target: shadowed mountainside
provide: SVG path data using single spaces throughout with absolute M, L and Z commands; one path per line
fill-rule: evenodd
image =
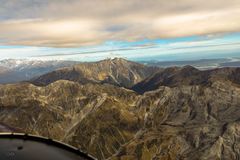
M 181 68 L 179 67 L 174 67 L 165 69 L 161 71 L 160 71 L 154 75 L 147 78 L 141 82 L 137 84 L 132 87 L 133 90 L 139 93 L 143 93 L 147 91 L 155 90 L 161 86 L 166 86 L 173 87 L 185 85 L 208 85 L 214 82 L 215 81 L 231 81 L 231 82 L 236 84 L 240 84 L 240 68 L 219 68 L 210 70 L 206 70 L 202 71 L 190 66 L 186 66 Z

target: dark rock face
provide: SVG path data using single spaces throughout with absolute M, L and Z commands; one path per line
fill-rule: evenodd
M 206 71 L 200 71 L 188 66 L 181 68 L 169 68 L 154 75 L 139 84 L 155 86 L 149 90 L 152 90 L 140 95 L 131 90 L 109 84 L 103 84 L 96 80 L 99 72 L 108 68 L 97 70 L 96 73 L 89 73 L 93 78 L 91 83 L 78 83 L 79 74 L 76 74 L 76 82 L 66 80 L 62 80 L 51 83 L 52 79 L 44 79 L 50 84 L 46 86 L 37 86 L 27 83 L 4 85 L 0 85 L 0 120 L 1 124 L 7 124 L 8 128 L 17 128 L 24 132 L 53 138 L 78 147 L 99 159 L 128 160 L 136 159 L 145 160 L 156 159 L 167 160 L 184 159 L 188 160 L 221 159 L 225 160 L 232 159 L 239 159 L 240 153 L 240 105 L 239 68 L 225 68 Z M 83 75 L 87 74 L 87 68 L 91 68 L 95 64 L 89 64 Z M 75 66 L 73 72 L 82 73 Z M 57 75 L 61 76 L 60 72 L 56 71 Z M 0 125 L 0 129 L 6 127 Z M 118 83 L 123 79 L 118 79 Z M 97 65 L 99 69 L 99 63 Z
M 37 78 L 32 81 L 33 84 L 42 86 L 47 85 L 58 80 L 68 80 L 81 83 L 81 84 L 92 83 L 106 83 L 124 87 L 129 88 L 151 75 L 152 75 L 161 69 L 154 67 L 148 67 L 138 63 L 132 62 L 119 58 L 114 59 L 109 59 L 97 62 L 89 63 L 83 63 L 76 65 L 72 67 L 62 69 L 46 74 Z

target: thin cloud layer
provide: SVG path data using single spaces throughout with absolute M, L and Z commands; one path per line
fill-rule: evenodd
M 212 0 L 208 2 L 197 0 L 150 0 L 146 1 L 134 0 L 127 1 L 123 0 L 53 0 L 0 0 L 0 44 L 5 45 L 20 45 L 37 46 L 60 47 L 75 47 L 98 44 L 107 41 L 134 41 L 144 39 L 169 38 L 181 37 L 199 35 L 211 35 L 234 32 L 240 32 L 240 0 Z

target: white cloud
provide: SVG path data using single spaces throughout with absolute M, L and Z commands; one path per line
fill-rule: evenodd
M 240 1 L 234 0 L 213 0 L 209 1 L 195 0 L 173 0 L 169 1 L 163 0 L 150 0 L 146 1 L 134 0 L 127 1 L 111 0 L 50 0 L 10 0 L 0 0 L 1 5 L 0 10 L 0 44 L 9 45 L 22 45 L 39 46 L 62 47 L 74 47 L 98 44 L 110 40 L 115 40 L 134 41 L 147 38 L 151 39 L 158 38 L 180 37 L 196 35 L 203 35 L 234 32 L 240 31 Z

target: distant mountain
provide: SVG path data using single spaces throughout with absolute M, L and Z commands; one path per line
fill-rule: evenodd
M 220 63 L 220 67 L 240 67 L 240 61 L 235 61 L 231 62 L 228 62 Z
M 139 93 L 145 93 L 143 92 L 154 90 L 162 86 L 174 87 L 178 86 L 187 85 L 207 85 L 217 80 L 221 80 L 226 82 L 230 82 L 229 81 L 233 83 L 240 84 L 240 68 L 219 68 L 210 70 L 206 70 L 202 71 L 195 68 L 191 66 L 186 66 L 184 67 L 175 67 L 164 69 L 165 70 L 159 72 L 152 76 L 133 86 L 132 89 Z
M 206 59 L 194 60 L 176 61 L 151 61 L 141 62 L 143 63 L 150 66 L 157 66 L 163 68 L 167 68 L 176 66 L 177 67 L 183 67 L 187 65 L 190 65 L 201 70 L 205 70 L 217 68 L 222 67 L 240 67 L 240 58 L 221 58 L 217 59 Z
M 9 69 L 5 67 L 1 66 L 0 67 L 0 74 L 5 74 L 9 72 Z
M 6 59 L 8 60 L 4 60 L 0 61 L 0 83 L 4 84 L 5 83 L 13 83 L 31 79 L 33 78 L 60 68 L 72 66 L 73 65 L 78 63 L 80 62 L 64 61 L 50 61 L 30 60 L 26 60 L 22 59 L 20 60 L 10 59 Z
M 37 78 L 32 80 L 32 83 L 36 85 L 47 85 L 54 82 L 58 80 L 68 80 L 81 83 L 81 84 L 92 83 L 106 83 L 124 87 L 129 88 L 135 84 L 152 75 L 161 69 L 154 67 L 148 67 L 144 65 L 119 58 L 113 59 L 108 59 L 97 62 L 88 62 L 79 64 L 74 66 L 61 69 L 48 73 Z

